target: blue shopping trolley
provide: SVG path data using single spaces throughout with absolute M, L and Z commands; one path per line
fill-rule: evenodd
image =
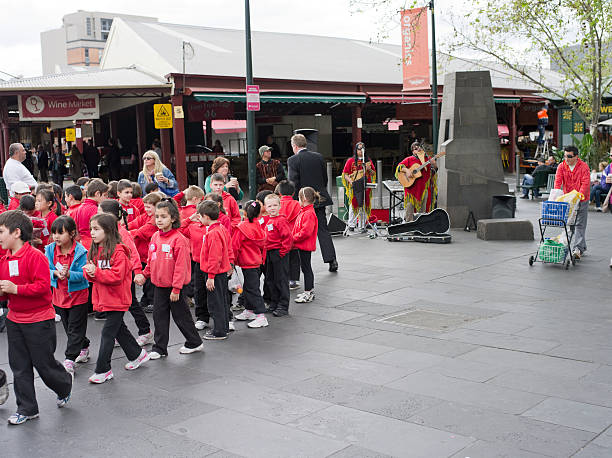
M 563 264 L 567 270 L 570 264 L 575 265 L 575 259 L 572 253 L 571 246 L 573 231 L 568 230 L 568 222 L 570 206 L 567 202 L 544 201 L 542 204 L 542 212 L 539 221 L 539 227 L 541 236 L 537 253 L 529 257 L 529 265 L 532 266 L 534 262 L 539 262 L 553 264 Z M 546 238 L 545 234 L 548 227 L 558 227 L 562 228 L 565 235 L 565 243 L 557 244 Z

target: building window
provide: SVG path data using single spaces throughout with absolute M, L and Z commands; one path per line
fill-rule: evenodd
M 89 49 L 87 48 L 85 48 L 84 51 L 85 61 L 85 65 L 88 66 L 90 65 Z
M 101 19 L 101 36 L 103 40 L 107 40 L 112 24 L 112 19 Z
M 92 34 L 92 22 L 90 17 L 86 18 L 86 30 L 87 36 L 91 36 Z

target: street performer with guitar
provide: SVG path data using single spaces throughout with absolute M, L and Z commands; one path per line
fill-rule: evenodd
M 372 183 L 376 181 L 376 172 L 373 163 L 365 154 L 365 146 L 363 142 L 358 142 L 355 147 L 354 156 L 347 160 L 343 169 L 342 180 L 349 203 L 348 225 L 350 230 L 354 230 L 357 222 L 358 227 L 361 232 L 366 232 L 365 227 L 369 220 L 371 212 L 371 189 L 366 189 L 366 183 Z
M 412 155 L 407 157 L 398 165 L 395 173 L 396 177 L 404 187 L 405 193 L 405 198 L 404 202 L 405 210 L 405 221 L 409 222 L 414 220 L 414 213 L 429 213 L 436 207 L 437 193 L 436 159 L 445 153 L 441 153 L 429 159 L 419 142 L 414 142 L 411 146 Z

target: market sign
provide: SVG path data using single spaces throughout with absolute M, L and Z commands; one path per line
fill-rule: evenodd
M 98 94 L 78 94 L 42 95 L 18 95 L 19 117 L 20 121 L 48 121 L 71 120 L 84 120 L 99 119 L 99 99 Z
M 428 36 L 427 7 L 423 7 L 401 11 L 402 60 L 403 86 L 404 91 L 419 89 L 430 89 L 430 73 L 428 43 Z
M 189 122 L 199 122 L 211 119 L 234 119 L 234 106 L 233 102 L 219 102 L 209 101 L 203 102 L 193 101 L 189 101 L 186 107 L 187 115 Z

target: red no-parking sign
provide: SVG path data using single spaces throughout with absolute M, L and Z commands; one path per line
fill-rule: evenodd
M 260 111 L 260 90 L 258 85 L 246 85 L 246 97 L 247 111 Z

